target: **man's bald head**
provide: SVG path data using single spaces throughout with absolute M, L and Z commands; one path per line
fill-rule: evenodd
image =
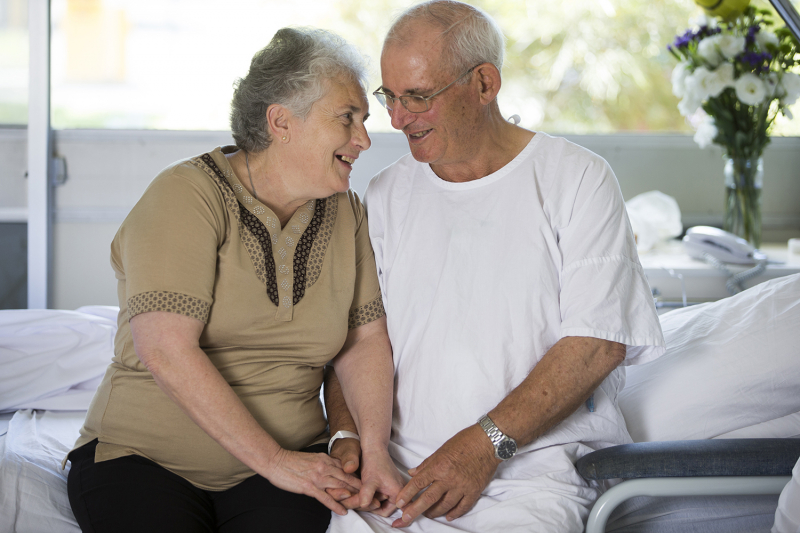
M 432 0 L 413 6 L 401 13 L 390 29 L 384 43 L 384 50 L 392 45 L 408 43 L 422 29 L 438 34 L 436 39 L 442 41 L 442 54 L 440 65 L 455 75 L 482 63 L 493 63 L 501 72 L 503 61 L 505 39 L 497 23 L 487 14 L 479 8 L 453 0 Z

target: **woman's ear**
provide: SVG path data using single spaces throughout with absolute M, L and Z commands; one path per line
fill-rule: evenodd
M 291 128 L 290 119 L 293 115 L 287 108 L 279 104 L 271 104 L 267 110 L 267 125 L 270 135 L 273 139 L 279 139 L 283 142 L 287 142 L 290 138 Z
M 479 84 L 480 96 L 480 100 L 483 105 L 487 105 L 494 101 L 501 87 L 501 79 L 500 72 L 494 64 L 486 62 L 477 66 L 473 71 Z

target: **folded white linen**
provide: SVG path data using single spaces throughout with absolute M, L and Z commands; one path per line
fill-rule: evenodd
M 800 438 L 800 412 L 782 417 L 739 429 L 713 437 L 717 439 L 767 438 Z
M 780 494 L 775 516 L 775 522 L 772 529 L 772 533 L 795 533 L 800 532 L 800 461 L 799 459 L 792 472 L 792 478 Z
M 91 313 L 62 310 L 0 310 L 0 402 L 0 412 L 28 408 L 41 408 L 61 410 L 87 409 L 92 396 L 113 355 L 114 338 L 117 327 L 114 308 L 94 306 L 88 309 Z
M 61 461 L 77 439 L 86 412 L 48 412 L 25 410 L 16 412 L 10 422 L 7 435 L 0 439 L 0 532 L 29 533 L 53 532 L 66 533 L 81 533 L 69 504 L 67 492 L 67 470 L 61 470 Z
M 797 354 L 800 336 L 800 273 L 763 282 L 737 295 L 718 301 L 672 311 L 659 316 L 668 352 L 649 364 L 627 368 L 627 382 L 619 397 L 619 404 L 634 442 L 709 439 L 750 427 L 774 433 L 778 431 L 794 431 L 792 414 L 800 411 L 800 358 Z M 751 430 L 749 437 L 761 436 Z M 789 425 L 785 428 L 776 428 L 780 423 Z

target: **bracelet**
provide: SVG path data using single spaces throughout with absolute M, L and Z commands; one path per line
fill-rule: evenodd
M 330 455 L 332 447 L 335 441 L 339 439 L 346 438 L 352 438 L 360 441 L 360 438 L 358 434 L 348 431 L 344 431 L 342 430 L 333 435 L 328 444 L 328 454 Z

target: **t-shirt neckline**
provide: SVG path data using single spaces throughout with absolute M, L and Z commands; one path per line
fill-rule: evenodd
M 423 171 L 425 175 L 431 183 L 440 188 L 447 190 L 467 190 L 490 185 L 500 180 L 514 171 L 535 149 L 543 133 L 534 130 L 534 135 L 525 147 L 508 163 L 496 171 L 482 178 L 466 182 L 450 182 L 441 178 L 431 169 L 430 164 L 423 164 Z

